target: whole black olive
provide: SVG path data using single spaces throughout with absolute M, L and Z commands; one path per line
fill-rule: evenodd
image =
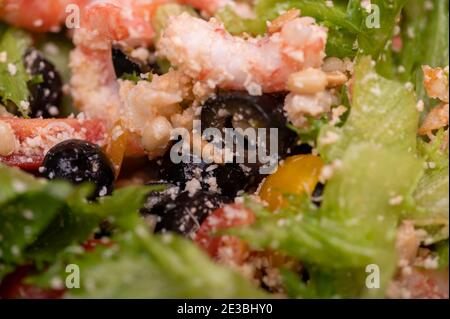
M 83 140 L 67 140 L 56 145 L 48 151 L 44 159 L 43 164 L 39 171 L 45 177 L 51 180 L 56 179 L 68 180 L 74 184 L 79 184 L 85 182 L 90 182 L 94 183 L 96 187 L 95 192 L 93 197 L 104 196 L 111 194 L 113 189 L 113 184 L 115 177 L 111 164 L 108 158 L 104 155 L 99 146 Z
M 60 109 L 63 95 L 62 88 L 63 85 L 61 77 L 52 63 L 45 59 L 41 52 L 33 48 L 28 50 L 27 51 L 23 58 L 25 67 L 27 71 L 34 79 L 28 82 L 28 88 L 30 92 L 29 103 L 30 101 L 30 116 L 48 118 L 57 117 L 60 113 Z
M 269 155 L 270 146 L 276 137 L 278 144 L 277 154 L 279 158 L 283 157 L 288 149 L 295 140 L 295 134 L 286 127 L 287 121 L 283 113 L 284 94 L 264 94 L 260 96 L 252 96 L 245 92 L 222 92 L 215 97 L 206 101 L 203 106 L 201 116 L 202 130 L 204 133 L 207 128 L 216 128 L 223 132 L 226 128 L 247 130 L 249 128 L 255 129 L 256 137 L 258 133 L 257 129 L 265 129 L 266 136 L 265 145 L 258 145 L 258 139 L 253 137 L 244 136 L 245 145 L 244 149 L 248 151 L 250 145 L 256 145 L 259 147 L 265 147 L 265 155 Z M 245 165 L 259 167 L 261 164 L 259 158 L 257 163 L 248 162 L 248 154 L 245 154 Z M 272 135 L 271 128 L 277 129 L 278 136 Z

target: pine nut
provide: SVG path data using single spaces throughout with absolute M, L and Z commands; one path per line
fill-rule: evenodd
M 268 26 L 268 33 L 271 34 L 278 32 L 279 32 L 286 23 L 295 19 L 300 16 L 300 10 L 296 9 L 291 9 L 271 22 Z
M 145 150 L 151 151 L 156 153 L 163 152 L 168 145 L 170 141 L 170 135 L 172 130 L 172 126 L 170 122 L 166 118 L 162 116 L 158 116 L 149 122 L 145 127 L 143 131 L 142 138 L 142 144 Z
M 328 83 L 327 87 L 335 87 L 340 86 L 344 84 L 348 81 L 348 77 L 343 73 L 339 71 L 335 71 L 327 73 L 326 74 L 326 78 Z
M 8 156 L 15 152 L 16 146 L 16 138 L 14 133 L 10 125 L 4 121 L 0 121 L 0 156 Z
M 313 94 L 324 91 L 328 83 L 327 76 L 322 70 L 310 68 L 305 70 L 291 74 L 288 80 L 287 85 L 287 89 L 292 92 L 299 94 Z
M 345 67 L 344 63 L 345 62 L 340 59 L 335 57 L 330 57 L 326 58 L 322 66 L 322 70 L 325 72 L 341 71 L 341 72 L 345 71 Z

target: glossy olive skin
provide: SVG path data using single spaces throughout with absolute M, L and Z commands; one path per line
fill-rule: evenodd
M 270 128 L 278 129 L 278 154 L 280 158 L 284 157 L 288 148 L 292 145 L 295 140 L 295 134 L 285 126 L 288 122 L 283 113 L 284 94 L 264 94 L 260 96 L 251 96 L 247 92 L 233 91 L 229 92 L 221 92 L 214 98 L 209 99 L 204 103 L 201 116 L 202 128 L 216 128 L 223 132 L 223 128 L 245 129 L 250 128 L 259 129 L 257 128 L 266 129 L 266 142 L 269 149 L 270 144 Z M 257 142 L 247 140 L 247 142 Z
M 112 51 L 112 60 L 117 79 L 127 74 L 135 74 L 139 75 L 144 73 L 153 72 L 151 73 L 161 74 L 161 70 L 157 64 L 146 64 L 136 60 L 130 57 L 126 54 L 119 48 L 113 46 Z
M 112 193 L 115 176 L 110 162 L 98 146 L 89 142 L 81 140 L 67 140 L 56 145 L 48 151 L 45 157 L 40 171 L 43 176 L 51 180 L 56 179 L 66 180 L 74 184 L 80 184 L 86 182 L 94 183 L 96 187 L 92 198 L 105 196 Z
M 140 212 L 145 215 L 153 215 L 157 217 L 156 221 L 155 232 L 160 232 L 165 233 L 170 232 L 179 234 L 188 237 L 192 236 L 198 229 L 200 225 L 209 214 L 224 203 L 230 202 L 230 199 L 224 198 L 217 194 L 200 190 L 192 194 L 186 191 L 176 194 L 175 195 L 173 189 L 168 197 L 164 191 L 159 195 L 155 192 L 151 193 L 144 207 Z
M 60 116 L 60 111 L 63 95 L 62 87 L 63 83 L 60 75 L 52 63 L 45 59 L 41 52 L 33 48 L 27 51 L 23 59 L 26 70 L 33 77 L 40 77 L 42 81 L 38 83 L 31 81 L 28 82 L 28 88 L 30 92 L 29 103 L 30 101 L 30 116 L 34 118 L 42 117 L 45 118 L 51 118 Z
M 150 192 L 147 196 L 144 204 L 141 210 L 140 209 L 141 214 L 146 215 L 151 214 L 158 215 L 164 211 L 166 205 L 177 197 L 180 192 L 180 188 L 173 184 L 169 183 L 165 181 L 161 181 L 157 182 L 150 182 L 145 185 L 151 186 L 155 186 L 163 188 L 163 190 L 155 190 Z
M 302 155 L 311 154 L 313 149 L 313 148 L 311 145 L 304 143 L 296 145 L 295 145 L 289 148 L 287 152 L 288 155 L 291 156 L 298 155 Z
M 170 156 L 166 155 L 162 161 L 161 166 L 161 177 L 166 180 L 178 186 L 183 190 L 186 186 L 186 183 L 194 179 L 198 180 L 203 190 L 211 192 L 215 192 L 227 197 L 233 198 L 241 191 L 247 191 L 252 181 L 252 175 L 245 172 L 238 164 L 230 163 L 222 165 L 216 164 L 209 164 L 197 158 L 195 162 L 192 154 L 187 164 L 182 162 L 176 164 L 171 161 Z M 213 184 L 215 181 L 218 185 L 216 190 Z
M 311 198 L 312 202 L 315 206 L 319 207 L 322 205 L 324 189 L 325 189 L 325 185 L 323 183 L 319 182 L 316 186 L 312 194 Z

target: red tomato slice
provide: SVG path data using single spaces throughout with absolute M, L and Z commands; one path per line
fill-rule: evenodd
M 26 278 L 34 274 L 35 270 L 34 265 L 24 265 L 19 267 L 18 267 L 11 273 L 5 276 L 1 282 L 0 280 L 0 299 L 18 299 L 22 298 L 31 299 L 59 299 L 63 298 L 65 292 L 65 288 L 59 289 L 44 289 L 25 283 Z M 113 245 L 113 242 L 100 239 L 90 239 L 83 243 L 82 246 L 86 252 L 91 252 L 95 251 L 96 247 L 101 246 L 109 247 Z
M 30 299 L 59 299 L 63 297 L 65 290 L 63 289 L 44 289 L 37 287 L 24 283 L 24 281 L 28 276 L 32 274 L 33 270 L 33 266 L 21 266 L 16 269 L 13 273 L 7 275 L 2 281 L 0 285 L 0 299 L 17 299 L 21 298 Z
M 238 226 L 242 226 L 252 224 L 255 220 L 255 216 L 253 212 L 242 205 L 236 204 L 232 204 L 218 209 L 209 216 L 202 224 L 200 228 L 197 232 L 194 239 L 196 243 L 212 257 L 217 260 L 223 260 L 227 262 L 233 262 L 238 265 L 242 265 L 249 253 L 249 249 L 246 243 L 238 238 L 229 235 L 219 236 L 214 235 L 215 232 L 229 228 Z
M 14 132 L 19 146 L 17 150 L 12 154 L 8 156 L 0 156 L 0 162 L 10 166 L 15 166 L 27 170 L 37 170 L 42 163 L 46 152 L 55 145 L 65 140 L 72 139 L 82 139 L 102 146 L 105 142 L 106 132 L 106 126 L 102 120 L 94 119 L 84 120 L 74 119 L 32 119 L 10 118 L 0 118 L 0 120 L 9 124 Z
M 93 239 L 88 239 L 87 241 L 82 244 L 82 246 L 86 252 L 91 252 L 95 251 L 96 247 L 98 246 L 111 247 L 113 244 L 113 242 L 109 240 L 97 239 L 91 238 Z

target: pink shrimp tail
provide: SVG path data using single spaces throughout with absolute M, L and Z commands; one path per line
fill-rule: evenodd
M 152 43 L 155 33 L 150 22 L 150 18 L 153 11 L 153 6 L 145 6 L 129 0 L 115 1 L 111 1 L 105 2 L 95 2 L 85 8 L 82 17 L 82 27 L 96 39 L 103 41 L 126 41 L 131 44 L 136 45 L 148 45 Z

